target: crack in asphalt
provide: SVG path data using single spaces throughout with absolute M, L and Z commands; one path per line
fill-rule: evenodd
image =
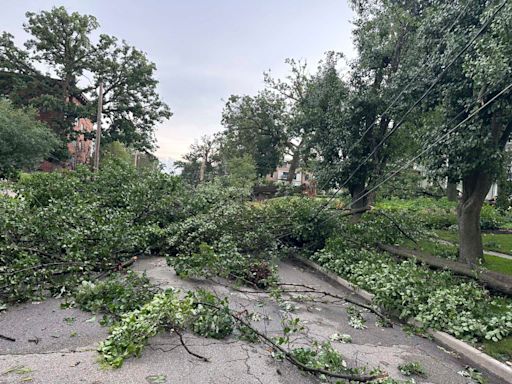
M 245 351 L 246 355 L 246 358 L 244 359 L 243 360 L 246 367 L 246 372 L 249 376 L 254 378 L 255 379 L 261 384 L 263 384 L 262 380 L 253 373 L 251 372 L 251 368 L 249 362 L 249 361 L 251 357 L 248 348 L 247 350 L 243 344 L 241 347 L 241 349 Z

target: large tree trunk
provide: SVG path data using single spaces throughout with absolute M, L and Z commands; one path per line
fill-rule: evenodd
M 471 266 L 476 266 L 483 256 L 483 249 L 480 224 L 480 213 L 486 196 L 492 184 L 492 180 L 489 174 L 482 170 L 478 170 L 463 178 L 463 193 L 457 209 L 459 232 L 459 261 L 464 262 Z
M 419 263 L 425 263 L 430 266 L 442 269 L 447 269 L 455 273 L 473 278 L 481 282 L 491 288 L 500 292 L 512 295 L 512 277 L 496 272 L 487 270 L 483 268 L 478 268 L 474 269 L 462 263 L 434 256 L 424 252 L 391 245 L 382 244 L 378 244 L 378 247 L 383 250 L 398 256 L 414 259 Z
M 293 180 L 294 180 L 297 169 L 299 165 L 300 157 L 300 147 L 298 146 L 295 151 L 293 155 L 287 177 L 287 182 L 292 185 Z
M 351 201 L 350 207 L 353 213 L 350 219 L 350 223 L 357 223 L 360 219 L 361 215 L 368 209 L 369 205 L 369 195 L 367 194 L 367 190 L 364 184 L 361 183 L 348 188 L 351 195 Z
M 458 195 L 457 184 L 448 180 L 447 185 L 446 191 L 447 197 L 449 201 L 457 201 L 458 197 Z
M 365 194 L 368 193 L 364 184 L 359 184 L 348 189 L 351 195 L 352 201 L 351 205 L 351 209 L 356 210 L 367 208 L 369 203 L 369 195 Z

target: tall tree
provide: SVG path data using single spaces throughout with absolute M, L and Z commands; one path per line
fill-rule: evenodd
M 219 140 L 215 137 L 204 135 L 200 139 L 190 146 L 190 151 L 183 156 L 183 161 L 178 161 L 175 163 L 176 167 L 181 169 L 182 178 L 192 185 L 196 185 L 203 182 L 213 179 L 219 172 L 218 166 L 220 162 L 219 151 Z
M 367 206 L 373 197 L 368 192 L 369 188 L 383 173 L 396 151 L 397 137 L 393 135 L 401 112 L 407 107 L 402 103 L 392 103 L 405 83 L 400 74 L 401 63 L 411 47 L 411 36 L 417 27 L 418 20 L 421 16 L 422 4 L 426 2 L 412 0 L 400 1 L 376 0 L 378 1 L 351 1 L 356 13 L 354 35 L 354 41 L 358 56 L 351 64 L 351 69 L 345 85 L 336 73 L 334 60 L 327 61 L 317 80 L 321 94 L 319 107 L 321 111 L 329 108 L 330 112 L 317 121 L 325 128 L 317 130 L 318 140 L 318 150 L 321 160 L 320 185 L 340 188 L 344 187 L 348 188 L 355 208 Z
M 62 98 L 66 104 L 69 100 L 71 88 L 76 86 L 78 77 L 82 75 L 85 70 L 89 68 L 93 46 L 90 39 L 90 34 L 100 26 L 95 17 L 90 15 L 81 15 L 76 12 L 70 13 L 62 6 L 55 7 L 50 11 L 43 11 L 38 14 L 31 12 L 26 12 L 27 21 L 24 25 L 24 30 L 32 36 L 26 41 L 25 45 L 32 55 L 32 60 L 45 63 L 50 66 L 55 73 L 62 81 Z
M 232 95 L 228 100 L 223 110 L 222 121 L 225 128 L 222 141 L 221 155 L 225 163 L 231 157 L 239 158 L 248 154 L 254 159 L 258 176 L 264 176 L 274 171 L 283 159 L 283 152 L 286 140 L 285 132 L 286 118 L 285 106 L 282 99 L 268 92 L 263 91 L 255 96 L 242 96 Z
M 105 131 L 107 142 L 116 140 L 141 150 L 150 150 L 154 148 L 154 129 L 156 124 L 171 116 L 168 106 L 161 101 L 156 91 L 157 82 L 154 77 L 155 65 L 148 60 L 145 54 L 125 43 L 119 44 L 116 38 L 102 34 L 97 42 L 93 41 L 92 35 L 100 25 L 94 16 L 68 12 L 64 7 L 55 7 L 50 10 L 37 13 L 27 12 L 27 21 L 23 27 L 30 37 L 25 43 L 25 50 L 14 45 L 12 35 L 4 32 L 0 37 L 0 76 L 1 94 L 7 96 L 18 105 L 31 105 L 46 113 L 51 127 L 65 142 L 73 139 L 76 132 L 72 129 L 77 118 L 86 117 L 95 120 L 97 98 L 96 91 L 99 81 L 104 81 L 105 119 L 109 126 Z M 84 94 L 93 101 L 84 106 L 70 101 Z M 43 63 L 49 70 L 49 75 L 44 75 L 36 69 Z M 91 75 L 95 84 L 89 83 Z
M 278 79 L 274 78 L 268 73 L 265 74 L 265 81 L 267 90 L 283 100 L 285 115 L 285 122 L 283 132 L 284 154 L 291 159 L 287 177 L 287 182 L 291 184 L 295 177 L 296 172 L 299 166 L 306 164 L 309 158 L 310 152 L 310 148 L 309 144 L 311 137 L 312 131 L 307 118 L 309 111 L 306 98 L 309 87 L 311 86 L 312 78 L 308 71 L 308 67 L 306 61 L 297 61 L 293 59 L 287 59 L 286 62 L 290 67 L 290 73 L 283 79 Z
M 306 63 L 289 59 L 285 60 L 290 66 L 290 72 L 283 80 L 272 77 L 269 73 L 264 73 L 265 88 L 255 96 L 231 96 L 224 109 L 222 122 L 225 128 L 225 149 L 238 151 L 238 156 L 248 153 L 252 155 L 256 165 L 259 176 L 264 176 L 274 171 L 279 164 L 285 160 L 289 161 L 290 165 L 287 178 L 287 183 L 292 183 L 298 168 L 307 162 L 310 152 L 309 141 L 312 133 L 307 121 L 307 110 L 306 95 L 311 82 L 311 76 L 308 72 Z
M 423 139 L 432 142 L 437 138 L 447 134 L 459 123 L 463 123 L 472 113 L 495 97 L 508 85 L 512 71 L 512 6 L 511 2 L 475 0 L 468 0 L 459 2 L 439 2 L 429 10 L 418 34 L 415 46 L 420 56 L 426 57 L 431 64 L 428 68 L 432 73 L 439 73 L 470 43 L 470 39 L 490 20 L 489 26 L 467 51 L 450 66 L 440 85 L 425 104 L 426 111 L 436 111 L 442 118 L 439 123 L 429 126 L 424 132 Z M 426 164 L 434 175 L 446 177 L 453 182 L 461 181 L 463 188 L 457 211 L 458 215 L 460 250 L 459 259 L 473 266 L 481 260 L 483 253 L 480 225 L 480 213 L 487 193 L 502 167 L 503 154 L 512 131 L 512 95 L 508 92 L 461 126 L 447 139 L 436 144 L 426 160 Z
M 160 98 L 156 89 L 158 82 L 155 78 L 156 65 L 148 60 L 144 53 L 129 45 L 124 41 L 119 45 L 117 38 L 102 34 L 96 50 L 91 68 L 93 73 L 96 87 L 103 81 L 103 117 L 108 126 L 102 133 L 108 142 L 113 141 L 119 141 L 128 146 L 142 150 L 154 148 L 154 129 L 157 124 L 171 117 L 170 109 Z M 94 104 L 98 103 L 96 98 Z

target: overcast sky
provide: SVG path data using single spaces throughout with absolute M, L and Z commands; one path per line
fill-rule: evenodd
M 99 0 L 72 0 L 58 1 L 36 0 L 3 1 L 0 17 L 0 28 L 14 34 L 18 42 L 23 42 L 26 37 L 22 29 L 26 11 L 40 11 L 63 5 L 69 10 L 95 15 L 101 24 L 100 32 L 117 36 L 147 53 L 150 59 L 156 63 L 160 95 L 170 106 L 175 115 L 159 126 L 156 134 L 159 148 L 156 155 L 163 160 L 179 159 L 193 142 L 203 134 L 210 134 L 221 129 L 220 121 L 223 102 L 231 94 L 252 94 L 262 87 L 262 72 L 271 69 L 274 75 L 281 76 L 286 73 L 285 58 L 305 59 L 314 67 L 325 51 L 332 50 L 342 52 L 349 58 L 353 56 L 351 33 L 352 12 L 345 0 L 147 0 L 143 1 Z

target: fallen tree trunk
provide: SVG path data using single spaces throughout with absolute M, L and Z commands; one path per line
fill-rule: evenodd
M 512 295 L 512 278 L 502 274 L 477 267 L 473 268 L 464 263 L 440 258 L 426 253 L 401 247 L 383 244 L 378 244 L 378 247 L 382 250 L 398 256 L 417 260 L 435 268 L 442 269 L 447 269 L 457 274 L 474 278 L 486 286 L 491 289 L 508 295 Z

